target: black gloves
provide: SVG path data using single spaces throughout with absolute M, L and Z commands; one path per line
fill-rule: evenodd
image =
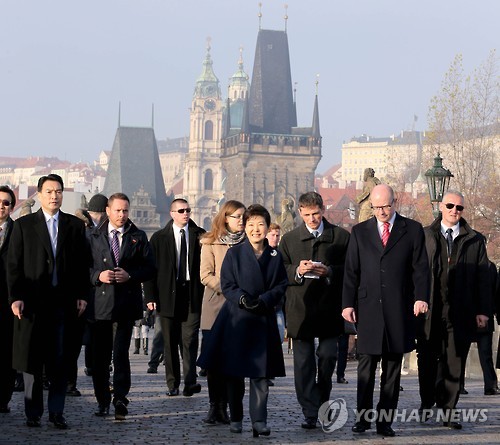
M 259 298 L 255 299 L 245 294 L 240 297 L 239 307 L 247 311 L 256 315 L 263 315 L 267 313 L 267 308 L 263 300 Z

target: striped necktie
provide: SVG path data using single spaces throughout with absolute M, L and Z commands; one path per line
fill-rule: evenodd
M 389 226 L 390 228 L 390 223 L 388 222 L 384 222 L 383 225 L 383 230 L 381 240 L 382 240 L 382 244 L 385 249 L 386 246 L 390 235 Z
M 111 249 L 115 263 L 115 266 L 118 267 L 120 254 L 120 248 L 118 236 L 118 230 L 114 229 L 110 232 L 112 232 Z

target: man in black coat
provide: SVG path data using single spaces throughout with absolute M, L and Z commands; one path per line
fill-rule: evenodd
M 344 332 L 344 325 L 341 315 L 341 297 L 345 255 L 350 234 L 345 230 L 328 222 L 323 216 L 325 210 L 321 194 L 309 192 L 299 196 L 299 212 L 304 223 L 284 235 L 279 245 L 287 272 L 289 283 L 286 295 L 287 330 L 289 338 L 293 339 L 294 374 L 296 394 L 305 418 L 302 427 L 306 429 L 316 428 L 319 407 L 329 399 L 332 386 L 332 377 L 337 357 L 337 337 Z M 315 337 L 320 341 L 318 347 L 315 351 Z
M 160 320 L 164 343 L 164 358 L 168 396 L 178 396 L 181 378 L 179 356 L 179 344 L 182 350 L 184 386 L 183 395 L 188 397 L 201 391 L 201 386 L 197 383 L 196 364 L 203 286 L 200 280 L 200 257 L 201 253 L 200 236 L 206 232 L 190 219 L 191 210 L 186 199 L 175 199 L 170 206 L 171 221 L 162 229 L 152 235 L 151 244 L 156 260 L 157 272 L 156 277 L 144 285 L 145 299 L 149 310 L 156 310 Z
M 15 207 L 16 199 L 13 191 L 7 186 L 2 185 L 0 188 L 0 351 L 2 351 L 2 360 L 0 360 L 0 413 L 7 413 L 11 411 L 8 405 L 11 399 L 15 384 L 16 372 L 12 367 L 12 357 L 13 325 L 14 317 L 8 301 L 7 275 L 6 266 L 9 244 L 13 223 L 10 214 Z
M 381 361 L 382 373 L 380 385 L 380 398 L 377 407 L 377 433 L 386 436 L 395 436 L 391 426 L 398 403 L 402 355 L 414 349 L 415 333 L 415 316 L 426 312 L 429 289 L 429 271 L 425 249 L 423 228 L 420 224 L 396 213 L 394 192 L 388 185 L 380 184 L 373 188 L 370 198 L 374 217 L 353 227 L 346 257 L 342 307 L 342 315 L 348 322 L 357 323 L 358 340 L 357 344 L 358 352 L 357 419 L 352 432 L 362 433 L 371 427 L 369 414 L 373 407 L 373 396 L 377 364 Z
M 426 245 L 432 277 L 431 288 L 430 309 L 417 339 L 418 362 L 422 420 L 426 420 L 426 412 L 435 404 L 445 411 L 446 416 L 452 416 L 459 398 L 459 390 L 462 361 L 466 359 L 466 352 L 478 329 L 486 329 L 489 319 L 492 315 L 491 289 L 488 260 L 483 236 L 471 228 L 462 216 L 464 209 L 464 196 L 459 192 L 448 190 L 439 206 L 442 214 L 430 226 L 425 228 Z M 460 423 L 445 417 L 445 426 L 455 429 L 461 429 Z
M 57 428 L 66 429 L 67 424 L 63 414 L 65 402 L 68 360 L 75 340 L 73 329 L 77 318 L 85 310 L 89 287 L 88 278 L 89 259 L 85 235 L 84 223 L 76 217 L 60 211 L 63 198 L 63 179 L 58 175 L 50 174 L 40 178 L 38 184 L 38 196 L 41 206 L 40 211 L 15 220 L 10 242 L 7 267 L 8 276 L 9 298 L 14 316 L 14 339 L 13 368 L 24 372 L 25 394 L 25 409 L 28 427 L 39 427 L 43 409 L 42 371 L 44 366 L 49 383 L 48 405 L 49 419 Z
M 146 234 L 135 226 L 129 219 L 129 199 L 125 194 L 117 193 L 110 196 L 106 209 L 108 220 L 93 228 L 88 237 L 93 261 L 90 271 L 90 281 L 96 287 L 92 305 L 93 309 L 89 315 L 91 322 L 91 342 L 93 354 L 92 373 L 95 394 L 98 404 L 98 409 L 94 414 L 101 417 L 108 415 L 111 398 L 109 383 L 111 358 L 113 358 L 114 373 L 113 377 L 115 420 L 124 420 L 128 412 L 128 401 L 127 397 L 131 384 L 131 373 L 129 357 L 129 349 L 134 321 L 143 317 L 142 283 L 152 278 L 155 270 L 154 259 Z

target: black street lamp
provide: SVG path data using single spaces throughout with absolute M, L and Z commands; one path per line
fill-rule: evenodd
M 450 179 L 455 176 L 448 169 L 444 168 L 442 164 L 443 158 L 441 158 L 439 152 L 434 159 L 434 166 L 425 173 L 431 204 L 433 208 L 433 214 L 436 219 L 440 215 L 439 204 L 449 187 Z

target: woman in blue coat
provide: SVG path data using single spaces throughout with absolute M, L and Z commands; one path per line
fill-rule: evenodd
M 263 206 L 256 204 L 249 207 L 244 214 L 244 222 L 247 239 L 227 252 L 221 270 L 221 286 L 223 295 L 226 299 L 212 328 L 210 340 L 199 359 L 198 365 L 207 369 L 215 369 L 226 375 L 231 420 L 230 431 L 241 434 L 243 414 L 244 378 L 250 377 L 250 389 L 249 408 L 254 437 L 271 434 L 267 424 L 267 409 L 268 389 L 267 378 L 285 375 L 283 356 L 274 308 L 285 292 L 287 285 L 287 277 L 280 252 L 268 246 L 266 236 L 270 223 L 270 214 Z

